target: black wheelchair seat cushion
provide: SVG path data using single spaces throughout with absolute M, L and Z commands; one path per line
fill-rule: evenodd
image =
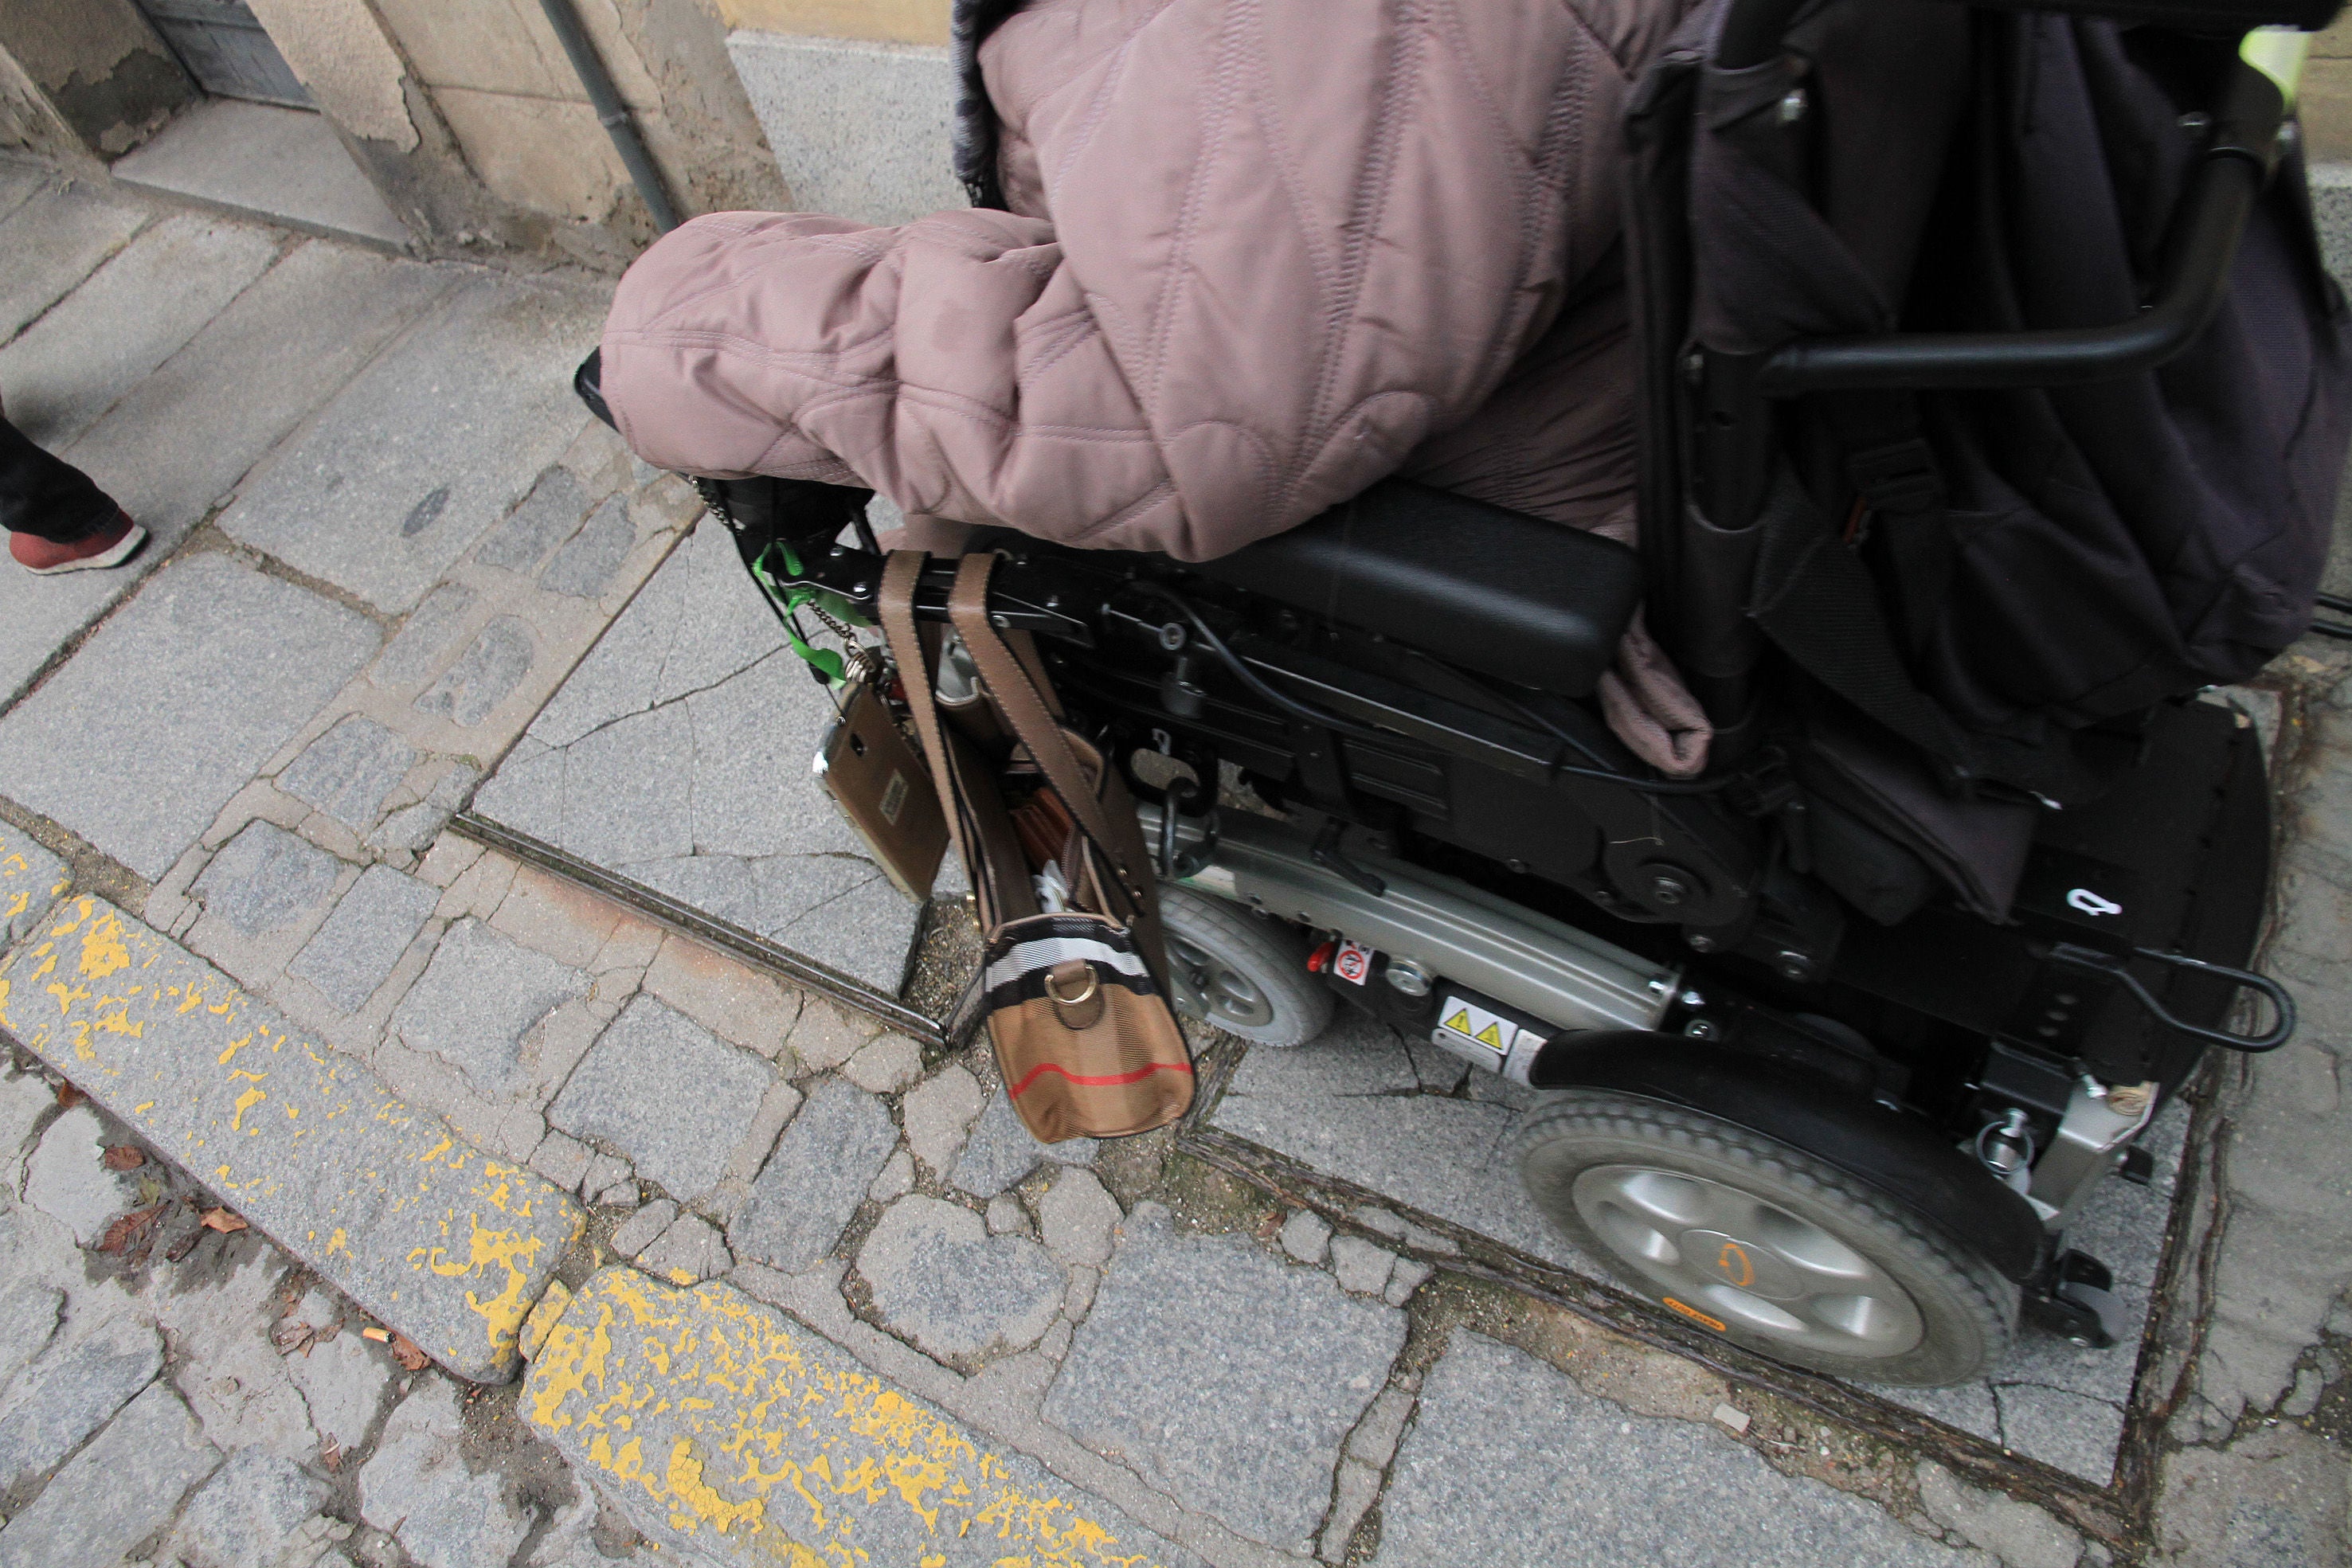
M 1641 564 L 1633 550 L 1576 528 L 1408 481 L 1391 479 L 1286 532 L 1190 570 L 1346 626 L 1380 632 L 1470 670 L 1568 697 L 1588 696 L 1611 663 L 1643 592 Z

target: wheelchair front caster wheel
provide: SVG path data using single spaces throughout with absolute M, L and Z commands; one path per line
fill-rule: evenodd
M 1160 911 L 1175 1008 L 1179 1012 L 1211 1024 L 1254 1044 L 1282 1049 L 1301 1045 L 1318 1037 L 1329 1024 L 1337 1002 L 1307 970 L 1308 944 L 1290 925 L 1246 913 L 1224 901 L 1164 883 L 1160 888 Z
M 1527 1118 L 1517 1142 L 1517 1166 L 1528 1194 L 1557 1229 L 1679 1321 L 1813 1372 L 1868 1383 L 1932 1387 L 1972 1379 L 2007 1353 L 2018 1317 L 2021 1292 L 1986 1260 L 1876 1188 L 1799 1150 L 1706 1113 L 1634 1095 L 1574 1089 L 1551 1097 Z

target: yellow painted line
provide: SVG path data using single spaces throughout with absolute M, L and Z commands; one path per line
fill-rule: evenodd
M 219 971 L 103 899 L 70 898 L 0 963 L 0 1024 L 343 1291 L 463 1377 L 505 1379 L 516 1366 L 518 1332 L 584 1222 L 579 1207 L 543 1178 L 461 1142 L 438 1117 L 406 1105 L 363 1063 L 310 1039 Z
M 50 904 L 70 886 L 70 873 L 60 864 L 47 875 L 37 874 L 32 858 L 25 852 L 30 847 L 39 858 L 54 861 L 54 857 L 34 846 L 11 826 L 0 823 L 0 930 L 28 911 Z
M 868 1564 L 896 1567 L 1154 1568 L 1167 1560 L 1166 1545 L 1020 1456 L 1001 1457 L 982 1448 L 959 1424 L 900 1393 L 833 1345 L 721 1281 L 678 1289 L 618 1264 L 591 1276 L 548 1329 L 529 1370 L 521 1407 L 531 1426 L 618 1499 L 639 1526 L 725 1562 L 813 1568 Z

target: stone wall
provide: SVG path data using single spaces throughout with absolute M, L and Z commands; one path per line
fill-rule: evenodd
M 79 161 L 90 157 L 112 158 L 135 145 L 194 97 L 194 89 L 179 65 L 129 0 L 77 0 L 67 5 L 49 0 L 0 0 L 0 145 Z

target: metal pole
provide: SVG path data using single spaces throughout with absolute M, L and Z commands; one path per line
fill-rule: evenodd
M 606 68 L 585 32 L 570 0 L 541 0 L 542 9 L 586 91 L 601 124 L 605 128 L 635 188 L 647 207 L 658 230 L 667 233 L 676 228 L 681 220 Z

